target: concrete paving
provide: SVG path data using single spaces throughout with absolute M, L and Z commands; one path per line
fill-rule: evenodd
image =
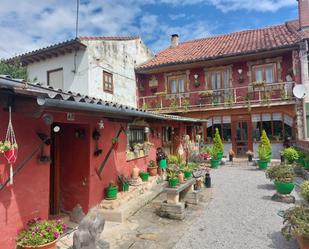
M 265 177 L 265 173 L 252 166 L 243 166 L 239 167 L 233 166 L 227 166 L 211 171 L 213 186 L 213 199 L 201 214 L 198 220 L 193 223 L 191 227 L 177 243 L 174 249 L 264 249 L 268 248 L 287 249 L 297 249 L 298 247 L 295 240 L 286 241 L 280 232 L 282 225 L 282 218 L 277 215 L 278 211 L 286 209 L 294 205 L 271 201 L 271 197 L 275 192 L 273 184 Z M 297 192 L 293 190 L 292 194 L 296 197 L 297 202 L 300 201 Z

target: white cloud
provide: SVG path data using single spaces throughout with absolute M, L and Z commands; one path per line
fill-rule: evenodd
M 179 33 L 181 40 L 190 39 L 209 35 L 214 29 L 214 25 L 209 23 L 209 21 L 198 21 L 182 13 L 173 12 L 168 16 L 173 21 L 185 18 L 186 20 L 182 26 L 177 26 L 176 22 L 166 23 L 157 15 L 149 12 L 152 9 L 147 7 L 148 13 L 145 9 L 145 5 L 158 3 L 165 4 L 175 7 L 178 5 L 186 5 L 203 4 L 207 5 L 211 4 L 223 12 L 238 10 L 275 11 L 283 7 L 297 4 L 295 0 L 185 0 L 181 1 L 177 0 L 83 0 L 80 9 L 80 26 L 79 33 L 82 35 L 141 35 L 144 40 L 156 51 L 169 45 L 169 38 L 172 33 Z M 75 24 L 76 0 L 70 0 L 1 0 L 0 17 L 0 57 L 8 57 L 62 41 L 73 38 L 75 34 Z
M 267 11 L 273 12 L 277 11 L 282 8 L 285 7 L 297 5 L 297 1 L 295 0 L 206 0 L 208 1 L 219 9 L 224 12 L 239 10 L 260 11 L 265 12 L 269 12 Z

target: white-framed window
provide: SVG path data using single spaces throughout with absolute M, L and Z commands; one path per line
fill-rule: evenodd
M 47 71 L 47 85 L 50 86 L 51 86 L 56 89 L 63 89 L 64 85 L 64 79 L 63 72 L 63 68 L 59 68 L 55 69 Z

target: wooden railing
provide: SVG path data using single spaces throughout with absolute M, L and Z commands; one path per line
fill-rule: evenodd
M 250 108 L 257 105 L 272 105 L 279 102 L 282 103 L 295 100 L 292 93 L 294 82 L 285 82 L 283 83 L 258 83 L 240 87 L 221 89 L 197 91 L 186 92 L 177 94 L 157 93 L 151 96 L 139 97 L 139 107 L 142 108 L 153 111 L 168 112 L 187 111 L 191 109 L 212 108 L 221 108 L 246 107 Z

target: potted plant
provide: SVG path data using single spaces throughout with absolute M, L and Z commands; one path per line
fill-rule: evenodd
M 235 155 L 234 151 L 231 149 L 229 152 L 229 161 L 232 162 Z
M 268 162 L 270 161 L 272 152 L 271 145 L 266 133 L 264 129 L 262 132 L 262 134 L 259 142 L 258 153 L 259 157 L 258 164 L 259 168 L 262 169 L 266 169 L 268 166 Z
M 150 160 L 148 167 L 148 171 L 151 177 L 152 176 L 156 176 L 157 174 L 157 166 L 155 161 L 154 160 Z
M 293 180 L 295 175 L 293 167 L 289 165 L 277 165 L 270 168 L 266 170 L 266 175 L 270 180 L 274 180 L 275 186 L 278 193 L 283 194 L 290 194 L 294 188 L 294 185 Z
M 284 236 L 288 239 L 292 237 L 296 237 L 298 243 L 301 249 L 308 249 L 309 247 L 309 208 L 307 207 L 301 206 L 297 206 L 289 209 L 285 211 L 283 216 L 284 220 L 284 226 L 281 231 Z
M 184 165 L 183 167 L 182 165 L 182 170 L 184 174 L 184 177 L 187 179 L 192 177 L 192 171 L 193 171 L 191 166 L 189 165 Z
M 302 183 L 300 188 L 302 197 L 308 202 L 309 202 L 309 180 L 307 180 Z
M 28 221 L 26 228 L 21 231 L 17 236 L 16 243 L 20 248 L 29 249 L 39 248 L 42 249 L 55 249 L 58 238 L 63 234 L 67 227 L 61 220 L 42 220 L 38 217 Z
M 215 134 L 213 140 L 213 146 L 215 149 L 215 150 L 218 154 L 218 159 L 221 160 L 223 156 L 224 150 L 224 146 L 222 142 L 218 128 L 215 129 Z
M 117 150 L 119 142 L 119 138 L 117 137 L 113 137 L 112 140 L 112 145 L 114 150 Z
M 263 170 L 266 169 L 267 169 L 269 160 L 269 151 L 266 147 L 262 146 L 258 148 L 258 152 L 259 158 L 258 163 L 259 169 Z
M 298 152 L 292 147 L 290 147 L 283 150 L 282 155 L 289 164 L 292 164 L 297 161 L 299 157 Z
M 118 188 L 118 187 L 112 180 L 109 184 L 109 185 L 105 190 L 106 195 L 106 199 L 111 200 L 113 200 L 117 198 Z
M 210 152 L 211 160 L 210 159 L 211 168 L 218 168 L 219 163 L 221 159 L 219 159 L 218 150 L 218 148 L 214 147 L 213 147 Z
M 253 151 L 249 150 L 246 152 L 246 154 L 248 158 L 248 162 L 252 162 L 253 157 L 254 155 Z
M 9 164 L 11 164 L 15 162 L 17 158 L 17 151 L 18 147 L 16 143 L 11 143 L 10 141 L 6 141 L 2 142 L 0 140 L 0 152 L 3 153 L 4 153 L 5 157 L 8 161 Z
M 169 171 L 168 174 L 169 181 L 168 179 L 169 185 L 171 187 L 176 187 L 179 182 L 178 175 L 176 171 Z
M 139 174 L 139 175 L 141 178 L 143 182 L 144 182 L 148 181 L 149 177 L 149 173 L 144 171 L 141 171 Z

